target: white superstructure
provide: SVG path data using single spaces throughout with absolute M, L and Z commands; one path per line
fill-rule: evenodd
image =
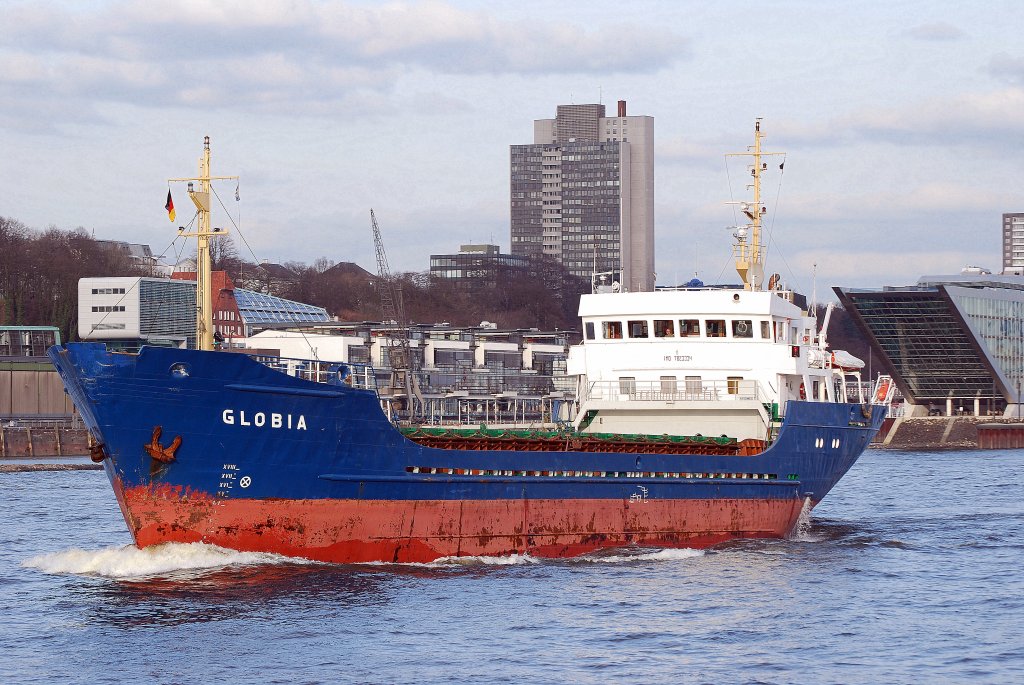
M 814 318 L 792 303 L 789 291 L 749 291 L 734 289 L 682 289 L 640 293 L 602 293 L 582 296 L 580 307 L 585 342 L 570 349 L 568 372 L 577 377 L 577 427 L 588 432 L 690 435 L 726 435 L 740 439 L 767 439 L 787 400 L 845 401 L 844 369 L 836 365 L 819 337 Z
M 760 195 L 761 176 L 767 169 L 767 158 L 782 154 L 762 152 L 760 120 L 756 121 L 754 144 L 738 156 L 750 157 L 752 201 L 736 203 L 750 223 L 733 228 L 733 252 L 743 288 L 681 288 L 642 292 L 621 292 L 617 284 L 598 288 L 605 291 L 581 297 L 579 313 L 584 327 L 584 342 L 570 350 L 567 368 L 577 379 L 577 409 L 575 424 L 579 431 L 605 433 L 727 436 L 742 440 L 770 440 L 789 400 L 847 402 L 845 378 L 847 371 L 856 376 L 863 363 L 845 353 L 829 353 L 824 335 L 819 336 L 816 319 L 796 304 L 793 292 L 780 288 L 778 276 L 771 277 L 765 289 L 761 220 L 767 212 Z

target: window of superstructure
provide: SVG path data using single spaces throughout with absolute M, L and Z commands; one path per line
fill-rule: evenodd
M 603 338 L 608 339 L 622 339 L 622 323 L 619 321 L 607 321 L 602 322 Z
M 726 324 L 725 320 L 705 320 L 706 337 L 725 337 L 726 333 Z
M 743 381 L 743 377 L 737 377 L 731 376 L 727 378 L 728 394 L 733 395 L 739 394 L 741 381 Z
M 654 333 L 655 337 L 663 338 L 664 337 L 674 337 L 674 322 L 671 320 L 659 320 L 655 319 L 653 323 L 654 327 Z
M 595 327 L 594 322 L 586 322 L 585 325 L 586 339 L 591 339 L 589 340 L 595 339 Z
M 677 389 L 677 381 L 676 376 L 660 376 L 660 383 L 661 393 L 665 394 L 674 395 Z
M 628 323 L 629 334 L 631 338 L 648 338 L 648 322 L 645 320 L 630 320 Z
M 702 391 L 702 376 L 685 376 L 685 387 L 687 395 L 699 395 Z
M 770 322 L 766 321 L 760 321 L 761 335 L 761 339 L 771 339 L 771 329 Z
M 699 320 L 695 319 L 681 319 L 679 322 L 680 337 L 686 337 L 699 336 L 700 334 Z
M 732 336 L 735 338 L 753 338 L 753 326 L 751 320 L 732 320 Z
M 619 392 L 623 395 L 635 395 L 636 391 L 636 381 L 635 377 L 619 377 Z

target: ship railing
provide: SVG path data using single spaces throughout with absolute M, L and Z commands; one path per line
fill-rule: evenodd
M 290 376 L 304 379 L 312 382 L 333 385 L 342 384 L 359 389 L 378 390 L 373 367 L 369 365 L 329 361 L 281 357 L 269 355 L 248 355 L 254 360 L 270 368 Z
M 757 381 L 748 379 L 704 381 L 686 380 L 677 380 L 639 381 L 622 379 L 617 381 L 595 381 L 588 386 L 580 399 L 581 403 L 589 401 L 607 401 L 630 402 L 636 401 L 673 402 L 687 401 L 692 402 L 754 401 L 769 405 L 773 401 Z

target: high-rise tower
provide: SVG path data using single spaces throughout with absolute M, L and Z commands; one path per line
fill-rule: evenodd
M 626 116 L 626 102 L 620 99 L 616 116 L 607 117 L 602 104 L 559 105 L 554 119 L 534 120 L 534 144 L 511 146 L 511 254 L 552 257 L 574 274 L 587 279 L 595 272 L 615 272 L 623 288 L 637 292 L 654 289 L 653 116 Z
M 1024 213 L 1003 213 L 1003 273 L 1024 274 Z

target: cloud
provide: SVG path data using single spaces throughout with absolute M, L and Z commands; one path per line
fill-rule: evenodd
M 884 285 L 914 285 L 921 274 L 944 275 L 958 274 L 965 266 L 972 265 L 992 266 L 1000 260 L 988 252 L 955 250 L 916 251 L 911 259 L 902 254 L 889 250 L 859 249 L 855 246 L 850 249 L 831 249 L 802 251 L 788 258 L 789 265 L 806 275 L 816 271 L 819 295 L 823 294 L 824 288 L 835 285 L 855 287 L 878 287 Z
M 897 107 L 864 108 L 848 115 L 821 122 L 781 122 L 773 128 L 774 135 L 790 144 L 809 144 L 825 146 L 870 142 L 919 146 L 971 144 L 995 147 L 1001 150 L 1024 134 L 1024 118 L 1019 115 L 1024 109 L 1024 87 L 1010 87 L 994 91 L 937 97 Z
M 909 29 L 904 32 L 907 36 L 920 40 L 931 41 L 953 41 L 967 36 L 962 30 L 957 27 L 945 22 L 934 22 L 925 24 L 918 25 Z
M 987 68 L 988 73 L 994 77 L 1017 87 L 1024 87 L 1024 58 L 1020 57 L 1014 57 L 1005 53 L 999 53 L 992 57 Z
M 58 98 L 75 102 L 75 110 L 88 114 L 100 102 L 126 103 L 154 107 L 171 106 L 240 109 L 291 114 L 344 112 L 352 100 L 392 96 L 400 80 L 419 71 L 448 75 L 652 73 L 688 56 L 687 41 L 668 28 L 613 24 L 591 27 L 578 24 L 510 21 L 483 11 L 469 11 L 437 1 L 402 2 L 368 6 L 308 0 L 278 0 L 209 2 L 176 0 L 162 3 L 107 3 L 91 9 L 69 9 L 56 4 L 26 3 L 5 8 L 5 20 L 0 27 L 0 96 L 9 101 L 16 96 L 49 106 Z
M 783 210 L 787 220 L 834 221 L 855 217 L 859 221 L 870 221 L 882 219 L 896 221 L 912 217 L 916 220 L 927 215 L 949 216 L 989 211 L 994 207 L 1003 207 L 1012 199 L 1005 191 L 950 182 L 936 182 L 913 185 L 908 181 L 907 186 L 892 188 L 887 191 L 876 191 L 853 193 L 816 193 L 812 195 L 792 193 L 785 200 Z

